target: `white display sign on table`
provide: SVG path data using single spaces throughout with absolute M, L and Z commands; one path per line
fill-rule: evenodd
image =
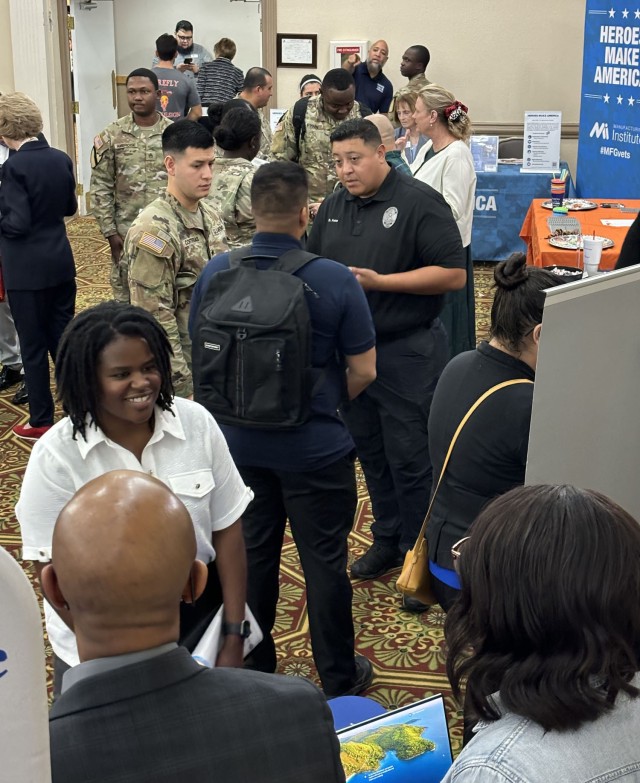
M 525 111 L 524 132 L 523 165 L 520 172 L 527 173 L 533 172 L 554 174 L 560 170 L 560 149 L 562 113 L 558 111 Z

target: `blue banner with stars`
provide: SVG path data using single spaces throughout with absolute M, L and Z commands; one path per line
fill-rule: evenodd
M 585 26 L 582 87 L 576 186 L 578 195 L 583 198 L 640 198 L 640 0 L 587 0 Z

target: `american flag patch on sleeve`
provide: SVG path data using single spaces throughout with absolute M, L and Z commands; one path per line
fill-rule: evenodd
M 167 243 L 154 235 L 147 232 L 144 232 L 138 243 L 138 246 L 159 254 L 165 250 Z

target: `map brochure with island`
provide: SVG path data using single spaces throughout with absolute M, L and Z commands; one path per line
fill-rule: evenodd
M 348 783 L 367 783 L 371 781 L 383 781 L 387 783 L 407 783 L 417 781 L 424 783 L 439 783 L 453 762 L 443 698 L 440 694 L 376 717 L 337 732 L 341 746 L 341 759 Z

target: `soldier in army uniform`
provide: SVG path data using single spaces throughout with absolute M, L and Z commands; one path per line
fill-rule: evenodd
M 246 73 L 243 88 L 238 97 L 247 101 L 254 107 L 260 116 L 261 122 L 261 143 L 259 157 L 266 160 L 269 156 L 272 140 L 272 134 L 270 125 L 262 110 L 266 107 L 272 95 L 273 89 L 273 82 L 271 74 L 266 69 L 259 67 L 252 67 Z
M 336 126 L 345 120 L 358 118 L 371 114 L 370 110 L 355 101 L 355 83 L 350 73 L 342 67 L 328 71 L 323 80 L 320 96 L 300 100 L 283 115 L 274 133 L 270 157 L 275 160 L 290 160 L 298 163 L 306 170 L 309 180 L 309 196 L 313 218 L 320 202 L 333 191 L 338 180 L 333 162 L 329 137 Z
M 214 208 L 202 200 L 210 191 L 214 155 L 213 140 L 207 130 L 198 123 L 188 120 L 181 120 L 166 127 L 162 137 L 162 145 L 168 177 L 167 191 L 146 207 L 134 222 L 126 236 L 124 248 L 124 260 L 128 267 L 131 303 L 142 307 L 153 314 L 166 331 L 173 351 L 172 374 L 176 395 L 187 397 L 192 396 L 191 359 L 191 342 L 188 331 L 188 315 L 193 287 L 203 267 L 212 256 L 227 249 L 223 223 Z
M 251 244 L 256 230 L 251 203 L 251 186 L 256 169 L 251 162 L 260 150 L 260 120 L 255 111 L 245 107 L 228 110 L 214 133 L 214 137 L 221 154 L 215 161 L 213 171 L 213 186 L 207 200 L 216 208 L 224 223 L 228 244 L 231 249 Z
M 409 80 L 405 86 L 395 92 L 387 115 L 394 125 L 398 125 L 394 112 L 399 93 L 409 91 L 417 94 L 422 88 L 430 84 L 425 75 L 425 71 L 430 61 L 430 52 L 425 46 L 419 45 L 415 45 L 408 48 L 403 55 L 400 67 L 401 74 Z
M 165 190 L 167 180 L 162 151 L 162 133 L 171 122 L 156 112 L 156 99 L 159 94 L 157 77 L 151 70 L 140 68 L 131 72 L 126 81 L 127 98 L 131 113 L 115 121 L 95 137 L 91 158 L 92 171 L 91 178 L 92 210 L 102 233 L 110 245 L 112 261 L 110 280 L 115 300 L 129 302 L 127 271 L 121 261 L 124 237 L 139 212 Z

